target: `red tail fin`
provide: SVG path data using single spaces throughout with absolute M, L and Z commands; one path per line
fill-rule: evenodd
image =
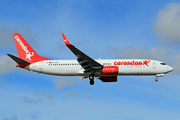
M 16 46 L 19 58 L 20 58 L 31 63 L 40 61 L 45 60 L 51 60 L 48 58 L 42 57 L 37 54 L 25 40 L 19 33 L 13 33 L 13 34 L 15 41 Z

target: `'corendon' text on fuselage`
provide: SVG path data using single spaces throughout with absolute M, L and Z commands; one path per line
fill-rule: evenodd
M 116 61 L 115 60 L 114 65 L 121 66 L 139 66 L 144 65 L 149 66 L 148 63 L 150 63 L 150 60 L 141 61 L 137 61 L 133 60 L 134 61 Z

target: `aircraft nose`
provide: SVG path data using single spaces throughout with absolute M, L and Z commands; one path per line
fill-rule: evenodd
M 174 70 L 173 67 L 169 66 L 168 67 L 168 72 L 170 72 Z

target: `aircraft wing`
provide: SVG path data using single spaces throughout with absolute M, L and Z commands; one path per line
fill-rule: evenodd
M 71 44 L 70 43 L 64 34 L 62 32 L 62 36 L 67 47 L 77 56 L 77 60 L 81 66 L 85 69 L 85 72 L 93 71 L 94 70 L 98 70 L 103 68 L 103 65 L 102 65 L 96 61 L 85 54 L 81 51 Z

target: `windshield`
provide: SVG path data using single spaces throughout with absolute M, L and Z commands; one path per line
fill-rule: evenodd
M 165 63 L 161 63 L 161 65 L 167 65 Z

